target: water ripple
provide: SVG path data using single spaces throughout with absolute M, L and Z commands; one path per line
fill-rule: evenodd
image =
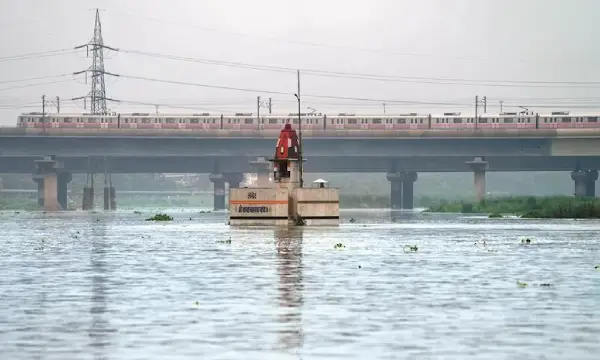
M 593 267 L 600 263 L 600 223 L 596 221 L 548 221 L 406 214 L 370 211 L 343 214 L 358 221 L 335 229 L 276 230 L 267 228 L 251 230 L 227 228 L 224 213 L 173 212 L 175 222 L 153 223 L 144 221 L 146 216 L 127 213 L 0 213 L 0 260 L 4 270 L 0 282 L 0 351 L 5 359 L 339 359 L 595 359 L 600 351 L 600 272 Z M 404 245 L 418 245 L 418 252 L 406 252 Z M 532 238 L 532 245 L 521 244 L 521 238 Z M 528 283 L 526 288 L 516 287 L 517 280 Z M 343 249 L 332 248 L 341 241 Z

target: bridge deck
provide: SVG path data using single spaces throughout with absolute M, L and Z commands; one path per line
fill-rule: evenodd
M 423 130 L 372 130 L 368 131 L 360 130 L 302 130 L 302 136 L 306 138 L 322 138 L 375 139 L 380 138 L 384 139 L 421 138 L 435 139 L 454 138 L 585 138 L 600 138 L 600 129 L 588 129 L 578 128 L 576 129 L 447 129 Z M 277 139 L 280 130 L 209 130 L 205 131 L 168 129 L 68 129 L 0 128 L 0 137 L 98 137 L 175 138 L 254 138 Z

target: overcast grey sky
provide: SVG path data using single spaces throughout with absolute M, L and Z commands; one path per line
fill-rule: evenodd
M 327 113 L 348 112 L 382 114 L 382 101 L 387 102 L 388 113 L 412 111 L 425 112 L 459 111 L 473 112 L 474 95 L 488 96 L 488 112 L 498 112 L 498 100 L 505 100 L 505 109 L 521 104 L 539 112 L 551 111 L 540 106 L 554 103 L 593 106 L 600 103 L 600 84 L 581 88 L 519 82 L 567 82 L 600 81 L 600 46 L 596 39 L 600 0 L 348 0 L 153 0 L 0 0 L 0 116 L 0 126 L 13 125 L 19 112 L 41 110 L 41 95 L 61 97 L 62 112 L 82 112 L 84 103 L 69 101 L 90 91 L 82 76 L 68 76 L 23 82 L 28 78 L 67 74 L 87 68 L 92 63 L 83 51 L 18 60 L 13 56 L 69 48 L 89 42 L 93 34 L 94 8 L 99 7 L 105 44 L 125 51 L 105 53 L 105 70 L 113 73 L 172 81 L 291 93 L 287 95 L 237 91 L 118 78 L 106 77 L 107 96 L 115 99 L 163 104 L 159 112 L 189 113 L 207 111 L 216 113 L 242 111 L 255 112 L 256 96 L 273 97 L 273 112 L 294 111 L 295 73 L 267 71 L 137 55 L 126 51 L 135 50 L 189 58 L 337 72 L 384 75 L 384 81 L 346 76 L 302 75 L 303 104 Z M 155 112 L 154 106 L 109 103 L 109 108 L 116 112 L 138 111 Z M 316 95 L 370 99 L 374 101 L 349 101 L 306 96 Z M 393 101 L 412 101 L 426 103 L 417 105 L 401 104 Z M 406 81 L 406 77 L 434 78 L 429 80 Z M 435 78 L 462 79 L 458 81 L 442 81 Z M 174 109 L 167 106 L 180 106 L 189 109 Z

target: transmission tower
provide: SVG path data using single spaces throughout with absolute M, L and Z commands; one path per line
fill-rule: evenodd
M 118 74 L 109 73 L 104 70 L 104 49 L 116 51 L 119 50 L 106 46 L 103 42 L 101 24 L 99 10 L 96 8 L 96 14 L 94 30 L 94 35 L 89 43 L 74 47 L 77 49 L 86 48 L 88 58 L 90 52 L 92 52 L 93 60 L 91 67 L 87 69 L 73 73 L 75 75 L 85 73 L 87 82 L 87 73 L 91 73 L 92 84 L 90 93 L 85 96 L 74 98 L 72 100 L 84 99 L 84 110 L 86 98 L 90 97 L 91 111 L 92 114 L 108 114 L 106 100 L 113 101 L 115 100 L 106 97 L 106 92 L 104 75 L 119 76 Z

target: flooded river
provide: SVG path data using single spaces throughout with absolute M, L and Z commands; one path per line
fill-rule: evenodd
M 600 349 L 600 270 L 593 268 L 600 263 L 600 221 L 551 221 L 471 218 L 448 215 L 393 215 L 385 211 L 344 211 L 345 223 L 338 229 L 305 228 L 301 231 L 232 229 L 225 225 L 226 213 L 170 212 L 175 221 L 159 223 L 143 221 L 155 213 L 148 210 L 141 214 L 125 211 L 110 214 L 73 212 L 55 214 L 0 212 L 0 352 L 2 359 L 304 359 L 599 359 Z M 404 245 L 417 245 L 418 251 L 412 251 Z M 527 237 L 532 243 L 520 244 Z

